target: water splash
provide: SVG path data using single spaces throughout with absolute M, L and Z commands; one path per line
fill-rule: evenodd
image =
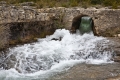
M 7 57 L 1 59 L 1 68 L 0 75 L 3 75 L 2 80 L 11 80 L 10 77 L 12 77 L 12 80 L 18 80 L 19 77 L 19 80 L 23 80 L 23 78 L 26 80 L 31 80 L 31 77 L 29 76 L 42 76 L 43 78 L 43 74 L 52 74 L 49 72 L 54 72 L 66 69 L 73 65 L 77 63 L 98 64 L 105 63 L 110 63 L 112 57 L 113 51 L 109 45 L 109 40 L 108 40 L 105 38 L 101 37 L 97 37 L 92 34 L 85 34 L 81 36 L 79 33 L 73 34 L 72 34 L 67 30 L 63 29 L 59 29 L 52 35 L 42 39 L 38 39 L 38 42 L 33 43 L 15 47 L 14 48 L 10 48 Z M 10 75 L 14 73 L 14 76 Z M 9 70 L 4 70 L 7 69 Z

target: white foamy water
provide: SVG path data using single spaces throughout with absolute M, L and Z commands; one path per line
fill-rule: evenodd
M 79 33 L 73 34 L 72 34 L 67 30 L 63 29 L 59 29 L 52 35 L 42 39 L 38 39 L 38 42 L 27 44 L 9 49 L 9 55 L 7 55 L 7 57 L 0 58 L 1 62 L 0 66 L 2 66 L 0 69 L 0 80 L 43 80 L 57 73 L 68 69 L 72 66 L 79 63 L 93 64 L 97 64 L 108 63 L 112 62 L 111 59 L 113 52 L 109 45 L 109 40 L 108 40 L 105 38 L 101 37 L 97 37 L 92 34 L 85 34 L 81 36 Z M 53 40 L 53 38 L 55 39 L 59 39 L 57 40 Z M 4 70 L 7 69 L 9 70 Z

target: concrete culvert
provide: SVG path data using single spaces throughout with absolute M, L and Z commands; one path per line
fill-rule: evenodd
M 88 33 L 92 31 L 93 31 L 94 35 L 97 35 L 96 32 L 93 19 L 87 15 L 80 15 L 78 16 L 73 18 L 71 30 L 72 33 L 76 33 L 76 30 L 79 29 L 81 34 Z
M 82 34 L 86 33 L 90 33 L 92 30 L 92 22 L 93 22 L 91 17 L 85 16 L 86 17 L 82 17 L 81 20 L 79 28 L 80 33 Z

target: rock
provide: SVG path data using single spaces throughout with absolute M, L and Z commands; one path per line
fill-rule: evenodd
M 115 56 L 114 59 L 115 62 L 120 62 L 120 56 Z
M 59 37 L 59 39 L 55 38 L 50 39 L 53 40 L 57 41 L 57 40 L 61 41 L 62 39 L 62 37 Z
M 74 18 L 78 17 L 82 15 L 86 15 L 91 17 L 93 19 L 94 25 L 94 31 L 93 29 L 94 34 L 101 36 L 114 36 L 118 34 L 119 34 L 120 29 L 119 24 L 120 26 L 120 10 L 118 9 L 97 9 L 93 8 L 87 9 L 83 9 L 79 7 L 73 8 L 56 7 L 52 8 L 36 9 L 30 6 L 34 4 L 33 2 L 27 2 L 22 4 L 20 4 L 24 6 L 19 6 L 5 5 L 7 6 L 1 5 L 0 8 L 0 22 L 1 26 L 5 26 L 6 27 L 11 26 L 7 24 L 11 24 L 15 23 L 17 26 L 21 26 L 16 24 L 19 23 L 23 23 L 23 24 L 28 22 L 29 23 L 35 22 L 39 21 L 41 25 L 44 24 L 44 27 L 48 26 L 47 23 L 48 22 L 50 30 L 54 25 L 54 29 L 59 28 L 65 28 L 70 30 L 72 25 L 74 24 Z M 81 24 L 80 23 L 80 19 L 77 19 L 77 25 Z M 2 2 L 1 4 L 6 4 L 6 2 Z M 75 32 L 75 30 L 72 31 Z M 1 31 L 0 34 L 2 34 Z M 10 32 L 6 33 L 9 34 L 9 33 Z M 45 25 L 44 23 L 45 21 Z M 43 35 L 42 33 L 41 35 Z
M 68 70 L 61 73 L 59 73 L 49 78 L 48 80 L 119 80 L 120 78 L 120 77 L 115 77 L 118 76 L 119 76 L 120 70 L 120 64 L 118 63 L 114 63 L 116 64 L 107 64 L 99 65 L 85 64 L 79 64 L 74 66 Z
M 97 9 L 94 7 L 89 7 L 86 9 Z
M 0 5 L 5 6 L 6 5 L 6 1 L 0 1 Z
M 120 9 L 120 6 L 118 6 L 118 9 Z
M 32 6 L 36 4 L 33 2 L 23 2 L 25 3 L 20 3 L 21 6 Z
M 104 80 L 120 80 L 120 75 L 110 78 Z
M 114 48 L 115 54 L 116 56 L 120 56 L 120 48 L 116 48 L 115 50 Z
M 104 6 L 98 5 L 94 6 L 97 8 L 95 9 L 99 9 L 103 7 Z
M 53 38 L 50 40 L 55 40 L 56 41 L 60 39 Z
M 120 34 L 118 34 L 118 37 L 120 37 Z
M 111 48 L 113 49 L 115 56 L 114 54 L 113 61 L 118 62 L 120 62 L 120 38 L 118 37 L 107 37 L 107 39 L 109 39 L 111 43 Z

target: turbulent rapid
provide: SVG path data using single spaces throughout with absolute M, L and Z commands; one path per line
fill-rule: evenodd
M 71 34 L 68 30 L 62 29 L 57 29 L 54 34 L 50 36 L 45 37 L 47 38 L 38 39 L 38 41 L 34 43 L 27 44 L 16 46 L 18 47 L 11 48 L 7 51 L 6 55 L 2 55 L 0 58 L 0 80 L 43 80 L 48 77 L 54 75 L 55 73 L 63 71 L 68 69 L 72 66 L 76 64 L 84 63 L 89 64 L 98 64 L 109 63 L 113 62 L 111 61 L 113 54 L 114 53 L 112 49 L 109 45 L 110 42 L 106 38 L 94 36 L 92 33 L 88 34 L 80 35 L 79 32 L 75 34 Z

